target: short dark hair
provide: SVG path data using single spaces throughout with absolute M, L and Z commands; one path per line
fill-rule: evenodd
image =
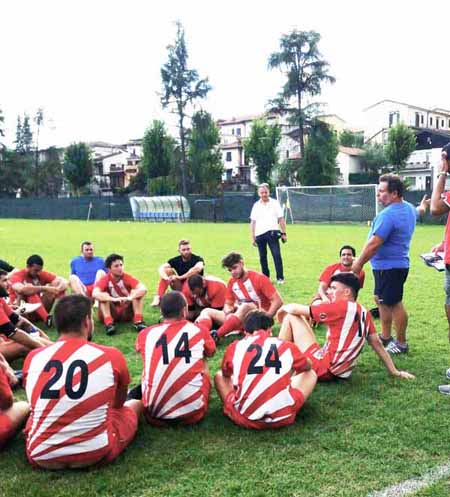
M 191 242 L 187 239 L 180 239 L 178 243 L 178 247 L 182 246 L 183 245 L 189 245 L 190 243 Z
M 92 242 L 90 241 L 83 241 L 81 244 L 81 249 L 86 245 L 92 245 Z
M 108 268 L 110 268 L 113 263 L 117 260 L 121 260 L 122 262 L 124 261 L 124 257 L 118 254 L 113 253 L 108 256 L 105 261 L 105 266 Z
M 262 330 L 260 329 L 266 330 L 272 327 L 274 323 L 273 319 L 266 313 L 262 311 L 256 310 L 249 313 L 244 321 L 244 328 L 246 332 L 251 334 L 255 331 Z
M 231 252 L 225 256 L 222 260 L 222 266 L 225 268 L 230 268 L 234 265 L 242 261 L 243 260 L 242 255 L 236 252 Z
M 355 248 L 349 245 L 345 245 L 341 247 L 339 252 L 339 256 L 341 256 L 343 250 L 351 250 L 353 257 L 357 256 L 356 255 L 356 251 Z
M 391 173 L 387 173 L 389 174 L 384 174 L 379 177 L 379 183 L 383 182 L 387 183 L 388 192 L 393 193 L 396 191 L 399 197 L 403 197 L 405 189 L 405 185 L 399 175 Z
M 194 274 L 188 278 L 187 282 L 190 290 L 192 291 L 196 289 L 203 288 L 203 281 L 204 281 L 202 276 L 198 274 Z
M 91 315 L 92 304 L 91 300 L 83 295 L 75 294 L 66 296 L 59 300 L 55 306 L 54 313 L 55 324 L 58 332 L 60 334 L 67 332 L 81 332 L 82 324 L 86 317 Z
M 350 272 L 342 272 L 331 276 L 330 283 L 335 281 L 340 283 L 351 289 L 353 297 L 356 301 L 360 287 L 360 283 L 358 277 L 354 273 Z
M 181 292 L 177 291 L 173 291 L 166 294 L 161 298 L 160 305 L 161 312 L 163 317 L 168 319 L 173 318 L 177 318 L 182 316 L 182 310 L 187 306 L 186 301 L 184 296 Z
M 8 274 L 5 270 L 1 269 L 0 270 L 0 276 L 7 276 Z
M 36 254 L 34 254 L 27 258 L 26 265 L 29 266 L 36 265 L 43 266 L 44 264 L 43 258 L 40 256 Z

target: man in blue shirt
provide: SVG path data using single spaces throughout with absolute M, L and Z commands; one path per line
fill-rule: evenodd
M 91 297 L 95 282 L 105 275 L 107 271 L 105 267 L 104 259 L 100 257 L 94 256 L 94 248 L 92 242 L 84 241 L 81 245 L 81 251 L 82 255 L 77 257 L 73 258 L 70 265 L 71 273 L 69 280 L 72 293 Z
M 353 262 L 352 272 L 359 273 L 366 262 L 371 261 L 375 282 L 374 297 L 379 309 L 382 332 L 380 338 L 387 351 L 392 354 L 399 354 L 408 352 L 408 345 L 406 341 L 406 332 L 408 321 L 408 317 L 402 301 L 403 297 L 403 287 L 408 275 L 409 267 L 409 249 L 412 236 L 415 228 L 417 215 L 424 213 L 429 203 L 425 195 L 417 209 L 403 199 L 404 185 L 400 177 L 394 174 L 385 174 L 380 177 L 377 193 L 378 200 L 385 208 L 374 218 L 368 239 L 362 250 L 361 255 Z M 392 322 L 396 331 L 396 340 L 391 336 Z

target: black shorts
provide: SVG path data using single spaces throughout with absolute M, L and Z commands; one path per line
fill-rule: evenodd
M 403 298 L 403 288 L 407 278 L 409 270 L 408 268 L 393 268 L 395 269 L 381 270 L 373 270 L 375 282 L 374 296 L 375 294 L 378 298 L 380 304 L 391 306 L 401 302 Z

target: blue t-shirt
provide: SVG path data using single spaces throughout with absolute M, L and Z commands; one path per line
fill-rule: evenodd
M 381 237 L 384 241 L 370 261 L 374 270 L 383 270 L 397 268 L 409 268 L 409 252 L 410 242 L 416 225 L 417 213 L 416 209 L 409 202 L 404 201 L 391 204 L 380 212 L 374 219 L 368 238 L 374 235 Z
M 70 265 L 71 269 L 71 274 L 77 275 L 81 281 L 85 285 L 92 285 L 95 281 L 96 272 L 99 270 L 107 271 L 105 267 L 104 260 L 103 258 L 95 256 L 91 259 L 85 259 L 82 255 L 77 257 L 73 258 Z

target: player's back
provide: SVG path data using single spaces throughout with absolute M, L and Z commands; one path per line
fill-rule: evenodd
M 208 401 L 208 396 L 205 389 L 207 384 L 209 390 L 209 378 L 204 369 L 204 357 L 212 355 L 215 350 L 215 344 L 207 330 L 185 320 L 179 320 L 163 323 L 143 330 L 138 336 L 136 343 L 136 350 L 141 353 L 143 360 L 142 387 L 142 398 L 146 411 L 146 416 L 151 419 L 172 420 L 189 417 L 193 413 L 206 408 Z
M 24 366 L 27 396 L 30 403 L 31 413 L 27 425 L 27 455 L 34 462 L 60 460 L 70 458 L 91 463 L 99 461 L 108 450 L 110 409 L 114 404 L 117 381 L 116 363 L 123 357 L 117 349 L 92 344 L 81 338 L 71 338 L 66 340 L 62 339 L 51 345 L 29 353 Z

